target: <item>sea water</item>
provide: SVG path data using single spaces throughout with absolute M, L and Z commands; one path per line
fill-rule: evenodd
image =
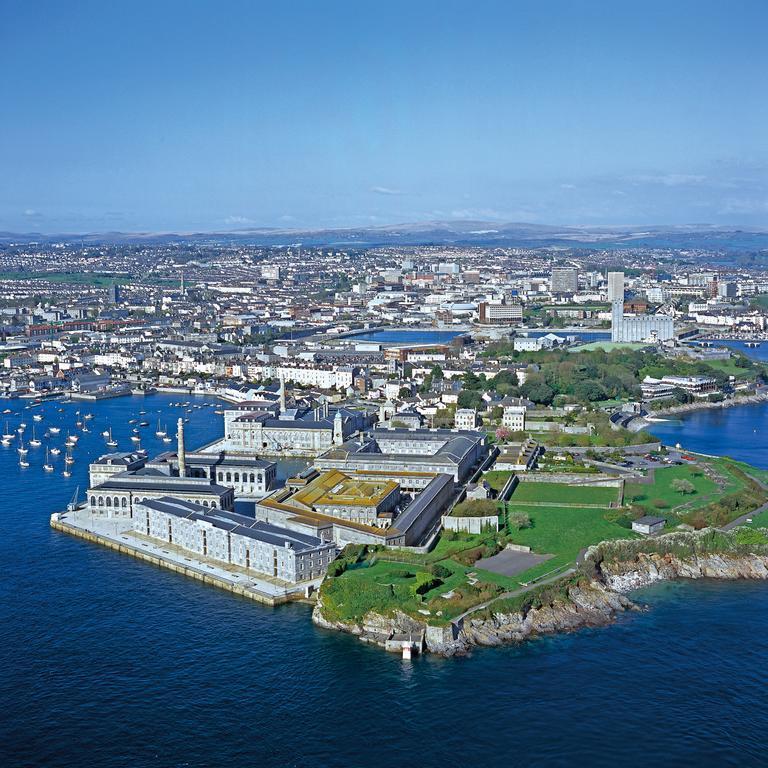
M 265 607 L 50 529 L 49 514 L 64 507 L 79 485 L 81 499 L 87 482 L 87 460 L 106 451 L 100 432 L 110 423 L 122 449 L 129 449 L 130 419 L 147 410 L 144 445 L 152 453 L 165 447 L 154 435 L 158 416 L 173 435 L 179 414 L 191 420 L 184 426 L 190 447 L 221 433 L 221 418 L 208 407 L 187 412 L 168 404 L 180 396 L 153 395 L 78 406 L 46 404 L 40 428 L 58 421 L 61 444 L 78 408 L 94 412 L 90 433 L 81 436 L 71 479 L 61 477 L 63 453 L 53 474 L 42 473 L 43 448 L 29 449 L 30 468 L 20 468 L 15 448 L 0 449 L 0 478 L 3 500 L 0 570 L 0 765 L 62 767 L 224 766 L 230 768 L 273 766 L 525 766 L 766 765 L 768 622 L 768 590 L 763 582 L 667 582 L 635 595 L 651 609 L 622 615 L 614 625 L 502 648 L 479 649 L 462 659 L 427 656 L 408 662 L 345 635 L 314 627 L 308 606 Z M 30 435 L 33 410 L 23 411 Z M 740 419 L 739 409 L 729 409 L 726 419 Z

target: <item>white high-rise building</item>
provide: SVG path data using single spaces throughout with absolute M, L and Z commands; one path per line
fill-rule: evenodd
M 607 276 L 608 284 L 608 301 L 611 303 L 618 300 L 623 304 L 624 298 L 624 272 L 609 272 Z
M 623 272 L 608 272 L 608 294 L 611 304 L 611 342 L 626 343 L 636 343 L 650 340 L 667 341 L 674 338 L 674 322 L 671 316 L 642 314 L 624 317 L 624 276 Z

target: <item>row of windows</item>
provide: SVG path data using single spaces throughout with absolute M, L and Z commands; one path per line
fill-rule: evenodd
M 232 473 L 230 472 L 222 473 L 224 472 L 218 472 L 218 481 L 225 482 L 240 482 L 241 477 L 239 472 Z M 256 483 L 256 476 L 253 472 L 249 474 L 244 472 L 242 475 L 242 481 L 245 482 Z M 259 478 L 259 482 L 261 482 L 261 478 Z

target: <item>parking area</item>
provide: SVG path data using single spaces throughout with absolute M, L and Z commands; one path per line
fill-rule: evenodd
M 554 556 L 549 554 L 542 555 L 505 549 L 491 557 L 479 560 L 475 563 L 475 567 L 506 576 L 514 576 L 550 559 Z

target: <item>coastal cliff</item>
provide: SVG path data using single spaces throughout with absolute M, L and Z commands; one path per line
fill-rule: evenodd
M 359 622 L 330 621 L 323 614 L 322 595 L 313 612 L 313 621 L 320 626 L 357 635 L 361 640 L 383 646 L 393 634 L 423 636 L 426 651 L 445 656 L 463 655 L 476 646 L 496 646 L 583 628 L 609 625 L 621 612 L 640 609 L 625 593 L 661 580 L 681 578 L 768 579 L 768 531 L 742 528 L 727 532 L 711 529 L 695 532 L 673 533 L 651 539 L 605 542 L 587 550 L 581 571 L 563 581 L 508 598 L 503 597 L 457 621 L 435 626 L 397 611 L 388 616 L 371 611 Z

